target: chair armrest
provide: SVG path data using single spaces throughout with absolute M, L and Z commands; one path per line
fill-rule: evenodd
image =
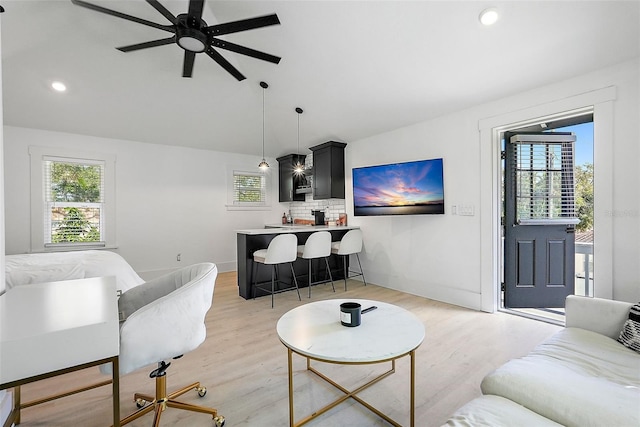
M 566 317 L 566 327 L 574 327 L 589 330 L 612 338 L 617 339 L 629 314 L 630 309 L 633 304 L 626 302 L 570 295 L 566 299 L 565 311 Z

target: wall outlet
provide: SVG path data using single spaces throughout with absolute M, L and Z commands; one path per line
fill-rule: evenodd
M 176 259 L 179 263 L 181 260 L 181 255 L 182 254 L 178 253 Z

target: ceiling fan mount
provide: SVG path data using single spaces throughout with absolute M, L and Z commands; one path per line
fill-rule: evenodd
M 276 14 L 240 20 L 209 26 L 202 18 L 204 0 L 190 0 L 187 13 L 175 16 L 157 0 L 145 0 L 149 4 L 166 18 L 172 25 L 166 25 L 160 24 L 113 10 L 82 0 L 70 0 L 74 4 L 89 9 L 172 33 L 170 37 L 116 48 L 123 52 L 128 52 L 171 44 L 175 43 L 184 50 L 183 77 L 192 77 L 195 55 L 199 53 L 205 53 L 239 81 L 247 78 L 241 73 L 218 52 L 217 48 L 226 50 L 272 63 L 278 64 L 282 58 L 216 38 L 219 36 L 274 25 L 281 24 Z

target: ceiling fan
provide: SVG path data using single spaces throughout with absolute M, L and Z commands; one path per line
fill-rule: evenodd
M 202 18 L 204 0 L 190 0 L 187 13 L 175 16 L 156 0 L 146 0 L 149 4 L 167 19 L 172 25 L 163 25 L 106 8 L 81 0 L 70 0 L 73 4 L 96 11 L 172 33 L 171 37 L 125 46 L 116 48 L 123 52 L 128 52 L 175 43 L 185 51 L 183 66 L 183 77 L 191 77 L 196 54 L 204 52 L 240 82 L 246 78 L 215 49 L 217 48 L 227 50 L 262 60 L 278 64 L 282 58 L 216 38 L 219 36 L 263 27 L 281 24 L 276 14 L 241 20 L 209 26 Z

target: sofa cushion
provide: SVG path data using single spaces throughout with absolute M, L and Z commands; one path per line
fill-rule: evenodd
M 509 361 L 483 379 L 481 386 L 483 393 L 502 396 L 522 405 L 558 423 L 568 426 L 640 426 L 640 355 L 622 345 L 615 340 L 597 333 L 577 328 L 565 328 L 538 346 L 527 356 Z
M 512 426 L 527 427 L 561 427 L 561 425 L 541 416 L 514 402 L 499 396 L 489 395 L 484 395 L 469 402 L 455 412 L 442 427 L 508 427 Z
M 629 313 L 629 317 L 626 321 L 620 334 L 618 341 L 627 347 L 635 351 L 640 353 L 640 303 L 639 303 L 632 306 Z

